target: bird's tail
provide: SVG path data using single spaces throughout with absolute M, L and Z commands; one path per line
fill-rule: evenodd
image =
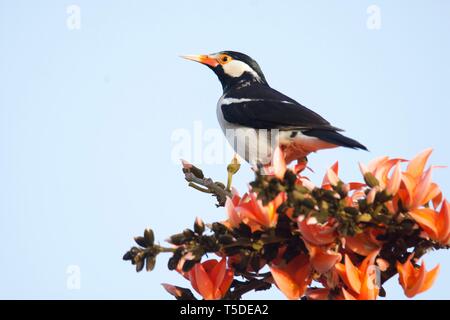
M 324 141 L 341 146 L 356 149 L 360 149 L 368 151 L 366 147 L 357 141 L 353 139 L 347 137 L 343 135 L 338 132 L 329 130 L 320 130 L 314 129 L 303 132 L 304 135 L 315 137 Z

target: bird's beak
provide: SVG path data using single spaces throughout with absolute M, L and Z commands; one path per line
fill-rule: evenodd
M 189 60 L 195 61 L 214 68 L 215 67 L 219 64 L 217 60 L 217 59 L 212 56 L 206 55 L 185 55 L 179 57 Z

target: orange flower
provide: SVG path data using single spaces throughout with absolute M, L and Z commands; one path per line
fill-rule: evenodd
M 406 296 L 410 298 L 429 289 L 433 284 L 440 270 L 440 266 L 438 264 L 433 270 L 426 272 L 425 265 L 424 261 L 419 268 L 415 268 L 411 262 L 413 255 L 412 253 L 404 264 L 397 262 L 397 270 L 399 274 L 399 281 L 404 290 Z
M 273 227 L 276 225 L 278 217 L 277 208 L 283 203 L 285 195 L 281 193 L 273 200 L 265 206 L 261 203 L 263 202 L 259 200 L 258 201 L 256 193 L 250 192 L 243 197 L 238 206 L 235 207 L 235 210 L 240 217 L 244 219 L 246 218 L 251 223 L 256 224 L 256 226 L 260 226 L 268 228 Z
M 366 197 L 366 203 L 369 205 L 373 203 L 375 199 L 376 195 L 380 190 L 379 186 L 375 186 L 369 191 Z
M 198 263 L 189 271 L 188 276 L 192 286 L 205 300 L 217 300 L 223 298 L 227 292 L 233 280 L 233 274 L 232 270 L 226 268 L 226 259 L 222 258 L 220 262 L 216 260 L 208 260 L 202 263 Z
M 235 193 L 232 198 L 227 198 L 225 205 L 228 217 L 228 220 L 223 223 L 230 228 L 235 228 L 239 226 L 239 224 L 244 223 L 250 226 L 253 231 L 260 229 L 262 227 L 272 227 L 276 225 L 278 217 L 277 209 L 285 200 L 286 195 L 283 193 L 278 194 L 278 196 L 266 205 L 263 205 L 261 201 L 257 199 L 257 194 L 253 192 L 244 194 L 242 198 L 241 198 Z
M 322 186 L 323 189 L 332 190 L 331 186 L 336 186 L 340 180 L 338 176 L 339 165 L 337 160 L 327 171 L 323 179 Z
M 392 195 L 396 193 L 400 187 L 402 175 L 401 174 L 401 162 L 404 162 L 405 160 L 396 158 L 394 159 L 390 159 L 386 156 L 385 156 L 374 159 L 366 166 L 360 163 L 360 169 L 364 177 L 369 173 L 373 175 L 378 181 L 381 190 L 385 190 L 388 194 Z M 394 168 L 393 172 L 389 178 L 389 174 L 393 167 Z
M 310 244 L 305 241 L 305 244 L 308 250 L 310 257 L 310 261 L 312 266 L 314 270 L 321 274 L 328 272 L 332 268 L 333 268 L 335 264 L 339 262 L 342 258 L 341 254 L 337 252 L 332 250 L 331 248 L 315 246 Z
M 390 179 L 388 179 L 386 186 L 386 193 L 389 195 L 393 195 L 397 193 L 399 189 L 401 182 L 401 165 L 400 161 L 395 164 L 392 175 Z
M 288 299 L 295 300 L 303 296 L 307 287 L 311 282 L 311 267 L 307 255 L 302 254 L 292 259 L 288 264 L 284 263 L 279 265 L 271 264 L 270 270 L 276 285 Z
M 422 175 L 423 172 L 427 162 L 433 150 L 433 149 L 429 148 L 416 155 L 414 158 L 410 160 L 406 171 L 411 177 L 416 178 L 417 178 Z
M 346 300 L 374 300 L 378 297 L 379 288 L 376 282 L 375 268 L 375 260 L 380 250 L 376 250 L 366 257 L 358 268 L 352 262 L 348 255 L 346 255 L 344 264 L 340 263 L 335 267 L 347 288 L 348 289 L 342 288 L 342 292 Z
M 363 232 L 356 235 L 352 237 L 345 237 L 345 248 L 350 250 L 358 254 L 363 256 L 367 256 L 376 250 L 380 249 L 381 245 L 382 245 L 381 241 L 377 240 L 376 238 L 381 232 L 375 229 L 368 229 Z
M 351 195 L 347 196 L 345 200 L 347 206 L 352 206 L 356 203 L 358 199 L 364 197 L 365 193 L 361 189 L 366 186 L 365 184 L 356 182 L 351 182 L 349 183 L 343 184 L 342 188 L 348 193 L 351 191 L 355 191 Z M 339 163 L 336 161 L 327 171 L 323 179 L 322 184 L 322 189 L 328 190 L 332 190 L 332 186 L 337 186 L 341 180 L 338 176 L 339 170 Z M 312 183 L 308 183 L 305 179 L 301 179 L 303 185 L 310 190 L 314 189 L 314 185 Z M 340 197 L 337 193 L 335 197 Z
M 329 221 L 325 224 L 320 224 L 313 218 L 306 218 L 300 217 L 298 220 L 298 227 L 301 234 L 302 238 L 312 244 L 317 245 L 326 245 L 331 243 L 335 241 L 336 237 L 336 227 L 333 223 Z
M 241 200 L 240 196 L 236 193 L 234 193 L 232 198 L 227 197 L 227 199 L 225 203 L 225 208 L 228 216 L 228 220 L 223 223 L 226 225 L 230 228 L 236 228 L 240 225 L 239 224 L 243 222 L 243 217 L 237 212 L 236 211 L 236 206 L 238 206 Z
M 431 181 L 432 167 L 424 172 L 425 165 L 433 149 L 427 149 L 411 160 L 406 171 L 402 173 L 403 188 L 400 190 L 399 195 L 404 206 L 410 210 L 415 209 L 427 203 L 431 200 L 436 208 L 442 200 L 442 194 L 438 186 Z
M 430 237 L 434 240 L 439 242 L 443 245 L 450 245 L 450 211 L 449 202 L 446 200 L 444 200 L 441 207 L 441 210 L 438 212 L 428 208 L 414 209 L 408 213 Z

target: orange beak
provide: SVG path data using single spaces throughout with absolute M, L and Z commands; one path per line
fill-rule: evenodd
M 216 58 L 213 57 L 208 55 L 186 55 L 184 56 L 180 56 L 183 58 L 189 60 L 195 61 L 214 68 L 215 67 L 219 64 Z

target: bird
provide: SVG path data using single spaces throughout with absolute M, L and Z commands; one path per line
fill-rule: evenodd
M 271 87 L 257 62 L 249 56 L 241 52 L 227 50 L 212 54 L 192 55 L 185 55 L 180 57 L 198 62 L 210 68 L 217 76 L 222 85 L 223 93 L 217 104 L 216 110 L 219 123 L 228 141 L 233 147 L 237 154 L 253 165 L 268 165 L 272 160 L 275 148 L 278 147 L 283 151 L 287 165 L 296 159 L 299 163 L 304 161 L 309 154 L 319 150 L 340 147 L 368 150 L 363 144 L 342 134 L 343 130 L 332 125 L 319 114 Z

